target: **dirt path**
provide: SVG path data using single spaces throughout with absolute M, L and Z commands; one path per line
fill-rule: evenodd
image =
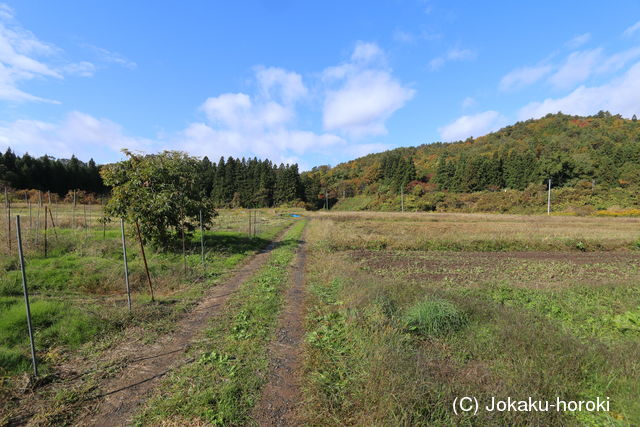
M 304 335 L 303 321 L 305 310 L 304 306 L 305 294 L 304 287 L 305 283 L 304 274 L 306 256 L 304 239 L 298 248 L 296 260 L 292 274 L 291 284 L 286 293 L 283 310 L 280 316 L 275 340 L 271 344 L 269 349 L 270 359 L 270 373 L 268 382 L 263 389 L 261 398 L 256 405 L 253 412 L 253 418 L 262 426 L 280 426 L 299 425 L 297 418 L 297 410 L 301 400 L 301 393 L 298 375 L 301 361 L 301 346 Z
M 91 415 L 85 415 L 76 421 L 76 425 L 113 426 L 127 425 L 149 395 L 151 390 L 158 384 L 158 380 L 170 370 L 186 361 L 185 351 L 189 345 L 207 325 L 207 321 L 212 315 L 212 311 L 224 304 L 228 297 L 236 291 L 242 283 L 249 279 L 266 261 L 270 252 L 282 238 L 288 229 L 287 228 L 266 248 L 251 258 L 232 276 L 221 284 L 211 289 L 200 303 L 183 319 L 177 324 L 174 332 L 159 339 L 156 343 L 146 346 L 132 345 L 123 349 L 128 360 L 128 366 L 114 378 L 109 380 L 100 389 L 104 392 L 94 400 L 94 405 Z

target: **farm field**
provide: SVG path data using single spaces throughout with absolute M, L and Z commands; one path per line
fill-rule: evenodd
M 127 310 L 120 224 L 111 222 L 104 226 L 97 220 L 103 215 L 99 205 L 87 206 L 87 215 L 83 206 L 74 207 L 64 204 L 52 205 L 54 229 L 49 218 L 47 235 L 48 253 L 44 256 L 44 210 L 31 206 L 31 222 L 27 206 L 13 204 L 11 212 L 12 252 L 8 251 L 6 216 L 3 221 L 0 285 L 0 365 L 1 382 L 0 423 L 34 420 L 38 423 L 53 424 L 73 420 L 86 403 L 78 404 L 99 389 L 101 379 L 117 373 L 127 362 L 118 349 L 137 343 L 149 344 L 174 331 L 179 320 L 187 316 L 208 291 L 224 280 L 248 258 L 264 248 L 291 224 L 293 218 L 271 209 L 253 211 L 255 218 L 249 235 L 249 211 L 223 210 L 215 220 L 212 229 L 204 232 L 204 268 L 202 262 L 199 230 L 186 244 L 186 257 L 182 257 L 182 247 L 164 253 L 145 248 L 156 301 L 151 300 L 139 245 L 131 225 L 125 224 L 130 285 L 132 293 L 132 312 Z M 15 235 L 15 214 L 20 214 L 33 322 L 40 375 L 36 382 L 29 381 L 31 362 Z
M 198 232 L 188 244 L 186 273 L 181 248 L 166 253 L 147 251 L 157 300 L 151 303 L 135 236 L 127 236 L 134 311 L 126 311 L 119 229 L 111 222 L 103 233 L 96 205 L 90 231 L 66 207 L 59 212 L 58 239 L 50 235 L 51 251 L 44 259 L 41 246 L 28 246 L 27 255 L 41 379 L 28 382 L 30 366 L 24 312 L 14 260 L 5 252 L 2 282 L 3 422 L 16 424 L 127 425 L 521 425 L 635 425 L 640 419 L 640 219 L 546 216 L 295 211 L 303 218 L 292 218 L 289 210 L 258 210 L 257 237 L 248 235 L 248 211 L 222 210 L 212 230 L 205 232 L 206 269 L 202 269 Z M 487 406 L 492 399 L 581 400 L 609 399 L 608 411 L 526 412 L 480 410 L 478 414 L 454 413 L 453 400 L 470 395 Z
M 317 213 L 309 227 L 307 332 L 303 365 L 306 405 L 301 416 L 309 425 L 441 425 L 464 424 L 497 425 L 634 425 L 640 422 L 640 285 L 639 220 L 541 216 L 351 213 Z M 492 412 L 480 409 L 477 415 L 453 412 L 454 398 L 475 397 L 482 404 L 489 405 L 492 399 L 592 400 L 611 398 L 608 412 Z

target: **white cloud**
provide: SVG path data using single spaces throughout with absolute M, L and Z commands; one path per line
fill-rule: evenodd
M 575 49 L 579 47 L 588 42 L 591 38 L 591 34 L 589 33 L 583 33 L 585 34 L 578 35 L 573 38 L 566 43 L 565 45 L 571 49 Z
M 550 73 L 553 68 L 549 65 L 540 65 L 538 66 L 518 68 L 505 75 L 501 80 L 499 86 L 500 90 L 507 91 L 525 87 L 535 83 Z
M 567 58 L 564 64 L 549 78 L 549 82 L 558 89 L 566 89 L 571 87 L 586 80 L 603 60 L 602 48 L 597 49 L 573 52 Z
M 96 66 L 92 63 L 87 61 L 73 62 L 66 61 L 62 58 L 60 49 L 53 45 L 40 40 L 31 32 L 20 26 L 14 18 L 14 11 L 5 4 L 0 4 L 0 99 L 15 102 L 29 101 L 59 103 L 56 101 L 43 98 L 26 92 L 19 87 L 21 83 L 28 80 L 49 78 L 62 79 L 66 74 L 90 77 L 96 72 Z
M 205 114 L 207 122 L 193 123 L 177 134 L 162 142 L 166 148 L 181 149 L 200 156 L 206 155 L 214 159 L 220 156 L 256 156 L 270 159 L 276 162 L 298 162 L 300 156 L 311 151 L 317 151 L 344 146 L 346 142 L 338 136 L 328 133 L 319 134 L 311 131 L 296 129 L 296 102 L 308 96 L 308 91 L 299 74 L 279 68 L 256 67 L 257 92 L 254 96 L 243 93 L 228 93 L 208 98 L 200 108 Z
M 477 56 L 476 52 L 469 49 L 452 48 L 445 55 L 432 59 L 429 64 L 431 70 L 437 70 L 441 68 L 446 62 L 455 61 L 474 60 Z
M 623 32 L 623 36 L 624 36 L 628 37 L 633 35 L 635 33 L 640 29 L 640 21 L 637 22 L 629 27 Z
M 331 86 L 326 90 L 323 113 L 323 125 L 326 130 L 333 131 L 339 131 L 356 138 L 368 135 L 378 135 L 386 133 L 385 121 L 396 111 L 405 105 L 414 96 L 415 91 L 405 87 L 391 75 L 391 70 L 384 65 L 385 60 L 383 51 L 375 44 L 361 42 L 356 45 L 351 62 L 334 67 L 327 68 L 323 73 L 323 81 Z
M 354 62 L 358 62 L 367 63 L 380 59 L 384 59 L 384 54 L 378 45 L 374 43 L 358 41 L 351 56 L 351 60 Z
M 72 111 L 62 121 L 53 123 L 34 120 L 18 120 L 8 124 L 0 125 L 0 147 L 10 147 L 20 153 L 28 152 L 37 156 L 48 154 L 58 157 L 69 157 L 74 154 L 81 159 L 87 159 L 91 157 L 111 158 L 122 148 L 127 148 L 135 150 L 150 150 L 153 146 L 152 141 L 142 138 L 132 137 L 125 135 L 121 126 L 107 119 L 99 119 L 84 113 Z
M 538 118 L 550 113 L 561 111 L 567 114 L 584 115 L 593 114 L 600 110 L 607 110 L 614 113 L 618 113 L 629 117 L 634 114 L 640 113 L 640 63 L 636 63 L 623 75 L 604 85 L 592 87 L 581 86 L 563 98 L 548 98 L 541 102 L 532 102 L 521 109 L 519 113 L 520 119 Z
M 507 118 L 496 111 L 491 110 L 473 115 L 468 115 L 462 116 L 450 123 L 438 129 L 443 141 L 452 141 L 463 140 L 471 136 L 476 137 L 484 135 L 488 133 L 499 129 L 507 124 Z
M 276 99 L 286 104 L 292 103 L 307 95 L 308 91 L 304 84 L 300 75 L 294 72 L 289 72 L 281 68 L 273 67 L 265 68 L 260 66 L 257 70 L 256 76 L 262 97 Z

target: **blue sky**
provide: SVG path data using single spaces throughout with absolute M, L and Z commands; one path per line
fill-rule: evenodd
M 221 156 L 269 158 L 277 162 L 298 162 L 303 169 L 322 164 L 335 164 L 371 152 L 437 141 L 451 141 L 484 134 L 513 122 L 560 111 L 572 114 L 591 114 L 604 109 L 627 117 L 640 112 L 640 2 L 621 0 L 605 4 L 598 1 L 481 2 L 408 0 L 384 1 L 216 1 L 40 1 L 22 0 L 0 4 L 0 150 L 10 146 L 17 152 L 68 158 L 72 154 L 101 163 L 122 159 L 121 148 L 152 152 L 173 148 L 216 160 Z

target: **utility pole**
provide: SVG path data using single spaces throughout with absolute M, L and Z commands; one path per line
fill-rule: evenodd
M 550 215 L 551 207 L 551 179 L 549 179 L 548 182 L 548 205 L 547 214 Z

